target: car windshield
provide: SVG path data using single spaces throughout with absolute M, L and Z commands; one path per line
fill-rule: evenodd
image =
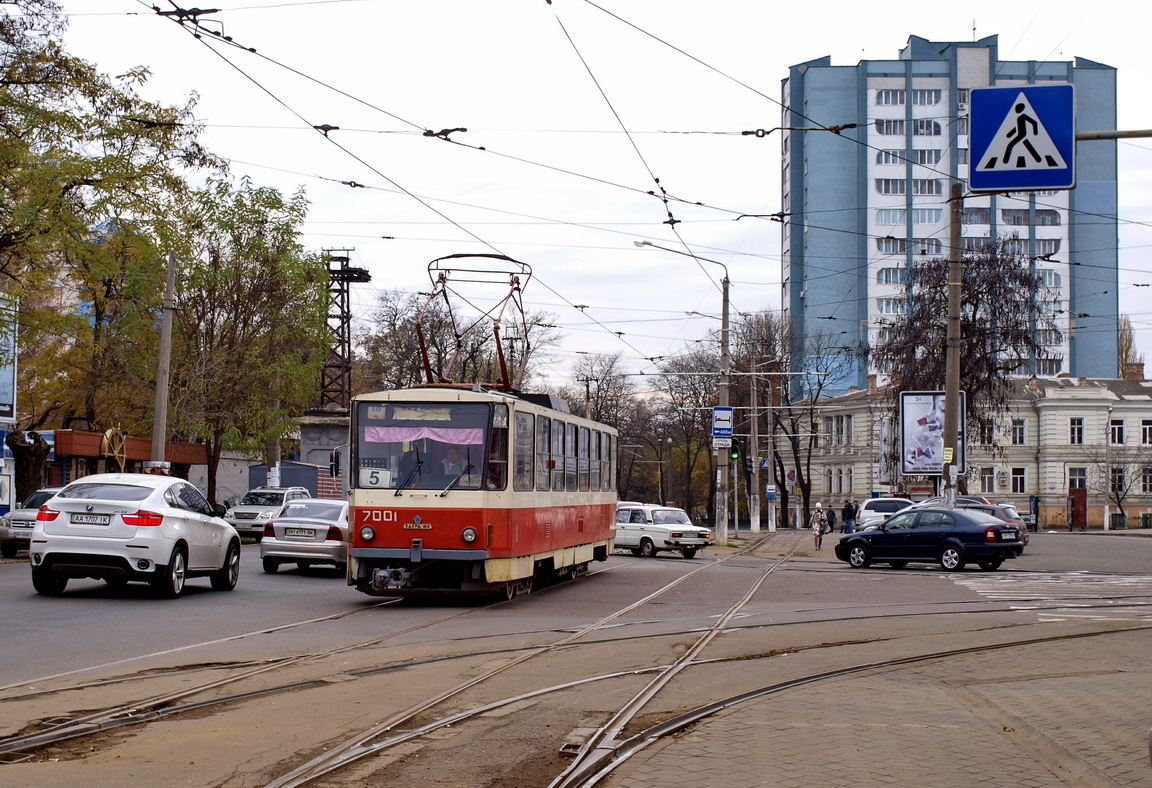
M 281 512 L 279 516 L 334 521 L 342 519 L 343 505 L 339 502 L 296 501 L 288 503 Z
M 34 493 L 23 503 L 21 508 L 33 508 L 37 509 L 55 494 L 53 491 L 38 491 Z
M 691 520 L 685 512 L 680 510 L 668 509 L 670 510 L 657 510 L 653 512 L 653 523 L 658 524 L 683 524 L 692 525 Z
M 126 501 L 141 501 L 152 493 L 154 488 L 144 486 L 110 483 L 90 483 L 78 482 L 67 487 L 58 494 L 60 498 L 73 499 L 92 499 Z
M 239 505 L 258 506 L 278 506 L 282 504 L 284 500 L 284 496 L 283 492 L 258 491 L 250 491 L 240 500 Z

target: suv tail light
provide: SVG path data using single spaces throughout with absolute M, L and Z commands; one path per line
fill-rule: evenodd
M 158 513 L 147 510 L 140 510 L 134 513 L 125 513 L 121 515 L 123 522 L 128 525 L 137 526 L 160 526 L 163 521 L 163 515 Z
M 270 520 L 270 522 L 266 523 L 263 529 L 263 536 L 268 537 L 275 537 L 275 533 L 273 524 Z
M 59 511 L 49 509 L 46 504 L 41 506 L 37 513 L 36 519 L 39 521 L 54 521 L 59 514 Z

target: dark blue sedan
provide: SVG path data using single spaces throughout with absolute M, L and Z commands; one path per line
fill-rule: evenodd
M 856 568 L 864 568 L 875 562 L 884 562 L 895 568 L 902 568 L 910 562 L 938 562 L 945 570 L 958 571 L 971 561 L 988 572 L 998 569 L 1005 559 L 1015 558 L 1021 554 L 1024 548 L 1018 527 L 979 510 L 936 508 L 913 509 L 893 516 L 875 529 L 845 535 L 834 548 L 837 558 Z

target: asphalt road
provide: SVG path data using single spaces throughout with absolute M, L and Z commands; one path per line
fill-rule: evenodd
M 0 687 L 129 659 L 139 655 L 174 650 L 303 621 L 343 615 L 383 604 L 381 599 L 367 597 L 349 588 L 334 569 L 319 567 L 304 571 L 286 567 L 269 576 L 260 568 L 259 545 L 244 546 L 240 579 L 234 592 L 213 592 L 207 579 L 190 580 L 182 599 L 157 600 L 147 586 L 136 584 L 115 588 L 94 580 L 73 580 L 61 597 L 41 597 L 33 590 L 25 557 L 0 562 L 0 596 L 4 610 L 0 635 Z M 1000 573 L 1045 573 L 1094 572 L 1152 574 L 1152 539 L 1135 533 L 1036 533 L 1024 557 L 1006 563 Z M 838 602 L 846 593 L 862 603 L 883 584 L 889 594 L 902 575 L 879 567 L 856 573 L 833 559 L 832 546 L 836 537 L 826 537 L 821 556 L 830 560 L 829 571 L 849 573 L 854 581 L 848 587 L 841 583 L 816 583 L 804 593 L 804 602 Z M 646 583 L 649 576 L 679 569 L 687 563 L 677 555 L 660 555 L 648 571 L 631 556 L 618 555 L 594 569 L 610 569 L 609 574 L 585 590 L 589 594 L 605 594 L 610 599 L 640 591 L 629 587 Z M 538 603 L 537 612 L 542 615 L 559 604 L 586 605 L 580 593 Z M 914 565 L 905 571 L 941 571 L 929 565 Z M 979 570 L 971 569 L 964 575 L 980 576 Z

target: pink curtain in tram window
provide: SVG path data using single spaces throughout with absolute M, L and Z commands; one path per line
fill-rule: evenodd
M 422 426 L 416 427 L 375 427 L 369 426 L 364 428 L 365 441 L 383 443 L 395 443 L 429 438 L 442 443 L 462 445 L 482 445 L 484 441 L 484 430 L 480 428 L 447 428 Z

